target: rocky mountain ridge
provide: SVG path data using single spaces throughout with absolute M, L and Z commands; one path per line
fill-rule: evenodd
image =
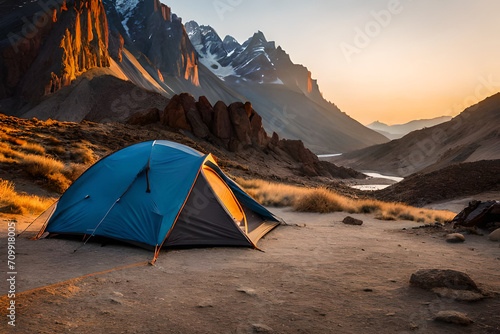
M 186 91 L 198 98 L 204 95 L 212 105 L 221 100 L 226 104 L 250 101 L 261 117 L 263 126 L 268 132 L 296 140 L 300 139 L 316 153 L 344 152 L 387 141 L 384 137 L 360 124 L 323 99 L 317 85 L 306 68 L 292 63 L 288 55 L 260 32 L 241 45 L 233 37 L 227 37 L 222 41 L 214 37 L 215 44 L 223 46 L 220 63 L 231 62 L 235 74 L 222 76 L 214 68 L 205 66 L 199 57 L 201 53 L 192 43 L 181 19 L 175 15 L 169 7 L 158 0 L 73 0 L 48 2 L 36 1 L 20 4 L 13 0 L 5 0 L 5 17 L 0 24 L 0 112 L 19 117 L 52 118 L 65 121 L 123 122 L 136 112 L 158 106 L 158 93 L 166 99 Z M 32 22 L 42 20 L 34 34 L 24 34 L 23 17 Z M 209 48 L 205 51 L 211 54 L 222 48 Z M 10 36 L 12 31 L 20 32 L 14 37 Z M 111 77 L 135 85 L 121 83 Z M 152 98 L 135 98 L 139 95 Z
M 384 123 L 377 121 L 367 125 L 367 127 L 380 133 L 392 140 L 394 139 L 398 139 L 413 131 L 419 130 L 425 128 L 434 126 L 451 120 L 453 118 L 450 116 L 442 116 L 437 118 L 429 119 L 425 119 L 415 120 L 402 124 L 388 125 Z

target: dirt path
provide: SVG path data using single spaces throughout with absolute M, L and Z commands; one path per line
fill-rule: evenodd
M 350 226 L 340 223 L 346 213 L 320 214 L 295 213 L 287 209 L 272 209 L 276 214 L 284 218 L 291 226 L 280 226 L 260 241 L 259 245 L 265 252 L 241 248 L 211 248 L 162 251 L 155 266 L 142 266 L 74 280 L 52 287 L 18 294 L 17 333 L 251 333 L 255 332 L 300 333 L 498 333 L 500 329 L 500 300 L 499 296 L 474 303 L 457 302 L 439 298 L 433 293 L 408 286 L 409 276 L 419 268 L 455 269 L 466 272 L 485 290 L 500 292 L 500 245 L 480 236 L 468 236 L 464 244 L 447 244 L 440 234 L 429 235 L 418 230 L 402 231 L 402 227 L 411 227 L 417 225 L 409 222 L 383 222 L 366 215 L 353 215 L 364 220 L 363 226 Z M 34 241 L 18 238 L 18 291 L 25 291 L 119 266 L 141 262 L 152 258 L 152 253 L 135 247 L 90 243 L 73 252 L 82 243 L 77 241 L 49 239 Z M 430 320 L 439 310 L 455 310 L 467 313 L 476 323 L 467 327 L 437 323 Z M 1 237 L 0 254 L 6 254 L 5 237 Z M 2 256 L 2 268 L 7 264 Z

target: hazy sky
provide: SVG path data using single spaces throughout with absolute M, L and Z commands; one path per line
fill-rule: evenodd
M 241 43 L 258 30 L 262 30 L 268 40 L 273 40 L 291 55 L 292 61 L 307 66 L 318 83 L 325 98 L 333 102 L 343 111 L 364 124 L 377 120 L 392 124 L 405 122 L 415 119 L 457 114 L 471 104 L 500 91 L 500 1 L 496 0 L 331 0 L 327 1 L 313 0 L 301 1 L 287 0 L 161 0 L 172 7 L 172 11 L 182 17 L 184 22 L 195 20 L 200 24 L 211 25 L 222 38 L 229 33 Z

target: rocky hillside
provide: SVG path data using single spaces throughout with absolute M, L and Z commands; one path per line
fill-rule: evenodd
M 387 143 L 348 153 L 330 160 L 342 165 L 361 170 L 369 170 L 383 172 L 404 177 L 417 172 L 431 172 L 458 163 L 500 159 L 500 92 L 465 110 L 450 121 L 433 127 L 415 131 L 399 139 Z
M 402 181 L 382 190 L 377 191 L 372 194 L 375 198 L 385 201 L 401 202 L 416 206 L 423 206 L 427 204 L 441 201 L 455 199 L 459 197 L 471 196 L 485 192 L 493 192 L 500 191 L 500 160 L 485 160 L 481 161 L 457 164 L 435 171 L 428 173 L 418 173 L 413 175 Z

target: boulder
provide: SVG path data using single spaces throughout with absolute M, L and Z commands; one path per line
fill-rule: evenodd
M 262 122 L 262 117 L 254 111 L 252 115 L 251 113 L 250 122 L 250 135 L 252 143 L 255 145 L 262 147 L 266 146 L 268 141 L 268 137 L 266 132 L 263 127 Z
M 352 225 L 362 225 L 363 223 L 363 221 L 352 217 L 350 216 L 348 216 L 344 218 L 342 222 L 345 224 Z
M 235 102 L 228 106 L 229 117 L 231 121 L 236 138 L 242 143 L 248 145 L 252 144 L 250 137 L 251 128 L 249 116 L 247 115 L 245 105 L 240 102 Z
M 435 321 L 439 321 L 443 322 L 456 324 L 463 325 L 468 325 L 472 323 L 473 321 L 464 313 L 459 312 L 455 311 L 440 311 L 434 318 Z
M 208 136 L 210 132 L 207 126 L 203 121 L 201 116 L 198 111 L 195 107 L 191 107 L 186 113 L 186 117 L 190 124 L 192 129 L 192 133 L 199 138 L 205 139 L 204 138 L 208 137 Z
M 231 136 L 231 123 L 228 112 L 227 107 L 222 101 L 218 101 L 214 106 L 214 116 L 211 131 L 215 136 L 219 138 L 228 140 Z
M 192 132 L 192 129 L 187 120 L 185 112 L 180 102 L 180 99 L 178 95 L 175 95 L 170 101 L 168 105 L 166 106 L 164 111 L 160 118 L 161 119 L 161 123 L 175 129 L 183 129 Z
M 495 230 L 488 235 L 488 239 L 492 241 L 500 241 L 500 228 L 499 228 Z
M 456 290 L 465 290 L 481 292 L 474 281 L 465 273 L 453 270 L 445 269 L 447 270 L 439 269 L 421 269 L 411 275 L 410 282 L 411 285 L 427 289 L 432 289 L 438 287 L 444 287 Z
M 252 331 L 255 333 L 273 333 L 274 331 L 272 328 L 264 324 L 258 323 L 254 323 L 256 324 L 252 324 Z
M 313 154 L 310 150 L 306 148 L 301 140 L 293 140 L 283 139 L 279 141 L 279 146 L 291 156 L 295 160 L 307 164 L 313 164 L 319 160 L 316 155 Z
M 249 295 L 254 296 L 258 295 L 257 294 L 256 290 L 252 288 L 248 287 L 240 287 L 236 289 L 236 291 Z
M 192 95 L 188 93 L 181 93 L 179 96 L 179 102 L 182 106 L 185 112 L 186 112 L 192 108 L 196 108 L 196 101 L 193 95 Z
M 247 101 L 244 105 L 245 111 L 246 113 L 248 118 L 250 118 L 253 113 L 255 113 L 255 111 L 253 109 L 251 102 L 249 102 Z
M 461 243 L 465 241 L 465 236 L 460 233 L 451 233 L 453 234 L 448 234 L 446 237 L 446 241 L 450 243 Z
M 212 127 L 212 124 L 214 116 L 214 110 L 212 106 L 208 100 L 205 96 L 200 96 L 198 101 L 196 104 L 196 106 L 199 112 L 204 123 L 210 128 Z
M 269 143 L 274 146 L 280 145 L 279 144 L 280 140 L 278 134 L 275 132 L 273 132 L 271 139 Z
M 160 109 L 152 107 L 154 108 L 147 109 L 143 111 L 138 112 L 134 114 L 128 119 L 127 124 L 134 125 L 145 125 L 152 124 L 156 123 L 160 121 L 160 112 L 161 114 Z

